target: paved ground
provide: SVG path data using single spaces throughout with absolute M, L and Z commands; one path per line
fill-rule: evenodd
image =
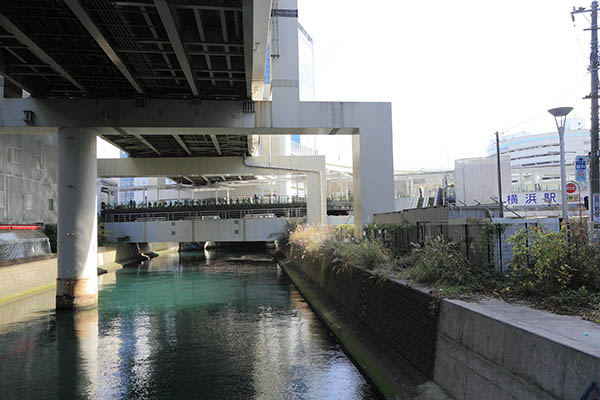
M 600 325 L 575 316 L 560 315 L 545 311 L 535 309 L 523 304 L 508 303 L 497 299 L 489 299 L 475 302 L 468 302 L 457 300 L 447 300 L 453 303 L 459 304 L 464 307 L 484 314 L 494 319 L 507 323 L 557 342 L 564 345 L 600 358 Z

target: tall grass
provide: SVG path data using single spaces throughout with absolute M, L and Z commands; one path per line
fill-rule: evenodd
M 414 265 L 409 271 L 409 277 L 418 282 L 437 285 L 441 284 L 456 285 L 464 285 L 470 283 L 473 279 L 474 274 L 472 267 L 462 252 L 460 247 L 460 243 L 447 241 L 441 236 L 433 238 L 426 238 L 423 246 L 415 244 L 411 256 L 411 260 Z
M 314 260 L 322 259 L 337 272 L 351 273 L 353 266 L 375 271 L 389 270 L 394 264 L 394 260 L 389 250 L 377 240 L 355 240 L 353 236 L 353 230 L 345 226 L 336 227 L 329 225 L 300 225 L 289 235 L 289 242 L 299 254 L 301 258 L 309 257 Z

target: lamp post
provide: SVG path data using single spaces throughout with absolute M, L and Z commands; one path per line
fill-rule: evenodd
M 499 144 L 499 132 L 495 131 L 496 142 L 497 164 L 497 178 L 499 202 L 499 218 L 504 218 L 503 203 L 502 193 L 501 176 L 501 164 Z
M 566 121 L 566 116 L 574 109 L 571 107 L 561 107 L 548 110 L 549 113 L 554 116 L 559 135 L 560 155 L 561 179 L 561 197 L 563 221 L 564 223 L 568 223 L 568 208 L 567 204 L 566 181 L 565 151 L 564 148 L 564 133 Z

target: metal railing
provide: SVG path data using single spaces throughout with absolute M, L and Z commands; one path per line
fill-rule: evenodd
M 278 217 L 295 218 L 300 218 L 306 216 L 306 207 L 282 207 L 280 208 L 262 208 L 240 209 L 234 209 L 186 211 L 167 211 L 145 212 L 111 213 L 102 214 L 101 220 L 108 223 L 117 222 L 167 221 L 188 220 L 206 220 L 229 219 L 256 218 L 274 218 Z

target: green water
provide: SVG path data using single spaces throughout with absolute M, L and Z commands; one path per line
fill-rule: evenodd
M 215 253 L 189 254 L 182 256 L 175 254 L 165 255 L 138 267 L 128 268 L 102 276 L 98 310 L 55 313 L 52 309 L 55 292 L 49 291 L 0 308 L 0 399 L 176 399 L 376 399 L 375 393 L 304 301 L 287 276 L 274 264 L 255 265 L 232 263 Z

